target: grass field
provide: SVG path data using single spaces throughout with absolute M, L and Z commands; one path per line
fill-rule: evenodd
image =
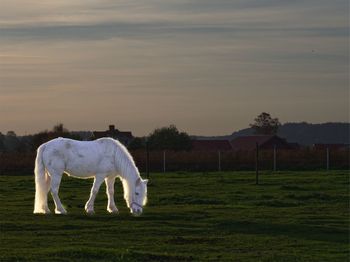
M 151 183 L 148 188 L 149 203 L 141 217 L 132 217 L 126 208 L 120 183 L 116 183 L 116 199 L 120 215 L 109 215 L 105 209 L 107 203 L 104 185 L 96 199 L 95 207 L 96 215 L 87 217 L 84 212 L 84 206 L 93 180 L 82 180 L 65 177 L 62 182 L 60 196 L 69 213 L 67 216 L 49 215 L 32 215 L 33 207 L 34 185 L 32 176 L 0 176 L 1 225 L 0 261 L 187 261 L 349 261 L 349 175 L 347 171 L 327 172 L 297 172 L 263 173 L 261 177 L 261 185 L 255 185 L 254 173 L 248 172 L 151 174 Z M 50 197 L 50 206 L 53 211 L 53 204 Z

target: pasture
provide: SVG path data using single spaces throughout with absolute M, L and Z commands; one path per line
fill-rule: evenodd
M 34 183 L 34 176 L 0 176 L 0 222 L 0 261 L 207 261 L 349 261 L 349 175 L 348 171 L 282 172 L 276 173 L 262 172 L 260 185 L 255 185 L 255 172 L 173 173 L 151 174 L 148 190 L 149 202 L 140 218 L 131 216 L 122 197 L 122 185 L 116 181 L 116 201 L 120 215 L 109 215 L 106 210 L 107 200 L 103 184 L 95 202 L 95 216 L 89 216 L 84 213 L 84 205 L 88 198 L 92 180 L 84 180 L 74 179 L 64 176 L 60 190 L 60 197 L 68 212 L 68 216 L 50 215 L 33 215 Z M 53 212 L 53 203 L 50 196 L 49 206 Z

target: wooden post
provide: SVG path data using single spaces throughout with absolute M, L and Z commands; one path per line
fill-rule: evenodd
M 167 172 L 166 171 L 166 153 L 164 149 L 163 151 L 163 173 Z
M 218 151 L 218 171 L 221 172 L 221 153 L 222 152 Z
M 276 172 L 277 168 L 276 169 L 277 165 L 277 154 L 276 145 L 274 145 L 273 158 L 274 158 L 273 163 L 273 171 Z
M 146 175 L 148 180 L 149 178 L 149 168 L 150 170 L 149 163 L 149 146 L 148 139 L 146 139 Z
M 329 171 L 330 165 L 330 164 L 329 161 L 330 163 L 329 159 L 330 161 L 329 156 L 329 147 L 327 147 L 326 152 L 326 167 L 327 171 Z
M 256 161 L 255 165 L 256 173 L 256 185 L 260 184 L 259 183 L 259 146 L 257 142 L 256 145 Z

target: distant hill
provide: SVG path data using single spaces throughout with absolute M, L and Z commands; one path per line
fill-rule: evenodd
M 317 143 L 336 143 L 349 144 L 350 142 L 349 135 L 350 137 L 350 123 L 327 123 L 319 124 L 297 123 L 287 123 L 280 127 L 278 134 L 282 137 L 286 137 L 288 141 L 292 142 L 296 142 L 303 145 L 311 145 Z
M 288 142 L 293 142 L 297 143 L 301 145 L 311 145 L 317 143 L 331 143 L 350 144 L 350 123 L 333 123 L 311 124 L 304 122 L 299 123 L 285 123 L 279 128 L 278 135 L 283 138 L 286 138 Z M 214 136 L 208 137 L 200 136 L 196 136 L 193 138 L 200 139 L 216 139 L 220 140 L 227 139 L 231 140 L 237 137 L 241 136 L 250 135 L 254 134 L 254 130 L 250 128 L 246 128 L 238 131 L 226 136 Z

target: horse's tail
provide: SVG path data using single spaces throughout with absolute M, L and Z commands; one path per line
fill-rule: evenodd
M 34 213 L 48 213 L 49 211 L 47 201 L 47 196 L 50 185 L 50 179 L 45 169 L 45 167 L 43 161 L 43 152 L 46 146 L 42 145 L 37 149 L 37 153 L 35 163 L 35 186 L 36 190 L 35 194 Z

